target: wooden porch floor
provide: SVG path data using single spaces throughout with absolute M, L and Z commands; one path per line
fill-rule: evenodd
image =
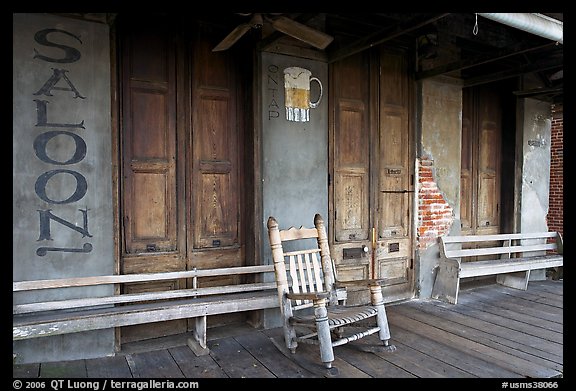
M 395 352 L 367 353 L 348 345 L 335 348 L 335 365 L 339 370 L 339 377 L 348 378 L 563 378 L 563 281 L 530 281 L 528 291 L 520 291 L 493 284 L 462 290 L 457 305 L 444 304 L 438 301 L 412 301 L 386 306 Z M 259 330 L 246 327 L 235 329 L 233 335 L 213 333 L 209 345 L 211 354 L 197 357 L 186 345 L 184 338 L 165 340 L 159 348 L 151 345 L 135 347 L 113 357 L 52 363 L 13 365 L 13 378 L 190 378 L 308 378 L 323 377 L 316 346 L 300 345 L 295 355 L 283 354 L 276 344 L 283 344 L 281 329 Z

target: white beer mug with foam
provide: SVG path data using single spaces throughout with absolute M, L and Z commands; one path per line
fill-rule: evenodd
M 322 97 L 322 84 L 318 78 L 311 76 L 311 71 L 307 69 L 298 67 L 289 67 L 284 69 L 285 93 L 285 97 L 286 119 L 290 121 L 303 122 L 309 121 L 309 109 L 317 107 Z M 310 101 L 310 83 L 315 80 L 321 89 L 317 101 L 313 102 Z

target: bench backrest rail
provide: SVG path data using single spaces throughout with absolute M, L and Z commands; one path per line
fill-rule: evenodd
M 446 236 L 441 239 L 446 243 L 454 243 L 477 242 L 485 242 L 503 240 L 513 240 L 532 239 L 551 238 L 555 238 L 559 234 L 556 232 L 532 232 L 530 233 L 521 233 L 499 234 L 477 235 Z
M 563 245 L 561 235 L 556 232 L 540 232 L 538 233 L 527 233 L 505 234 L 458 236 L 451 236 L 441 237 L 441 255 L 445 258 L 459 258 L 492 255 L 500 255 L 504 258 L 510 257 L 511 254 L 522 253 L 528 253 L 542 251 L 555 251 L 562 255 L 563 251 Z M 497 242 L 489 247 L 469 248 L 462 248 L 457 245 L 475 243 L 480 242 Z M 551 238 L 555 238 L 554 242 L 548 243 L 534 244 L 534 240 L 546 241 Z M 513 243 L 513 241 L 525 241 L 525 243 Z M 496 243 L 501 241 L 501 245 Z
M 274 265 L 259 265 L 257 266 L 247 266 L 223 268 L 211 269 L 195 269 L 186 271 L 155 273 L 116 275 L 66 278 L 45 280 L 23 281 L 13 282 L 13 292 L 58 288 L 104 285 L 111 284 L 132 283 L 181 279 L 188 278 L 198 278 L 205 277 L 257 273 L 274 272 Z
M 482 256 L 487 255 L 520 253 L 542 251 L 555 250 L 556 246 L 553 244 L 543 244 L 539 245 L 528 245 L 508 246 L 483 248 L 452 250 L 446 250 L 446 256 L 451 258 L 462 257 Z
M 265 282 L 261 283 L 250 283 L 221 286 L 187 289 L 183 289 L 155 292 L 148 292 L 107 296 L 91 298 L 85 298 L 51 301 L 14 305 L 13 308 L 13 314 L 23 314 L 36 312 L 79 308 L 118 304 L 135 303 L 139 302 L 189 298 L 212 295 L 237 293 L 254 291 L 269 290 L 275 290 L 276 286 L 275 282 Z
M 216 286 L 198 287 L 198 278 L 204 277 L 264 273 L 274 273 L 274 265 L 260 265 L 258 266 L 249 266 L 182 271 L 174 272 L 98 276 L 13 282 L 13 293 L 46 289 L 57 289 L 127 283 L 134 283 L 192 278 L 192 288 L 150 292 L 145 292 L 94 297 L 72 298 L 13 305 L 13 314 L 22 314 L 58 310 L 62 310 L 153 301 L 182 299 L 213 295 L 226 294 L 277 289 L 275 282 L 266 282 L 244 283 Z

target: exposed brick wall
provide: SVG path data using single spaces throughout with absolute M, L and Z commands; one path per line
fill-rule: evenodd
M 453 212 L 453 208 L 447 203 L 434 180 L 434 161 L 428 157 L 423 157 L 418 160 L 418 168 L 419 172 L 418 183 L 418 216 L 417 237 L 419 249 L 424 249 L 437 242 L 437 238 L 445 234 L 450 228 L 454 220 Z
M 555 105 L 552 110 L 551 145 L 550 187 L 549 200 L 549 209 L 547 217 L 548 229 L 551 231 L 558 231 L 563 233 L 563 105 Z

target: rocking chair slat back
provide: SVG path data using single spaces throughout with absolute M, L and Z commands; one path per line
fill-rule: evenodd
M 313 249 L 311 250 L 303 250 L 284 253 L 284 256 L 287 260 L 286 267 L 290 275 L 289 286 L 289 292 L 298 293 L 303 293 L 320 292 L 325 291 L 324 286 L 322 269 L 317 255 L 321 249 Z M 312 301 L 306 300 L 296 300 L 294 309 L 298 309 L 308 307 L 312 305 Z

